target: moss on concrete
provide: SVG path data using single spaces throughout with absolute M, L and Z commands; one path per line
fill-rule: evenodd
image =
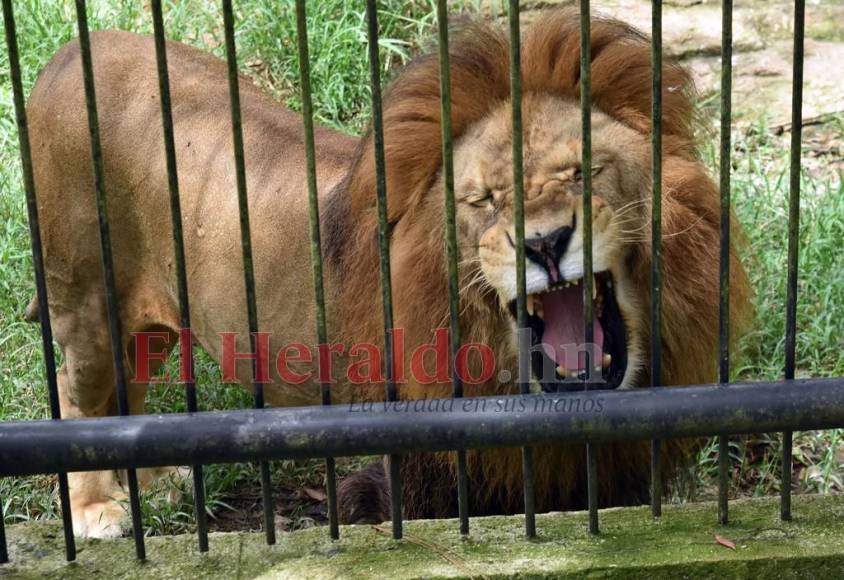
M 473 518 L 471 537 L 461 538 L 454 520 L 407 522 L 404 541 L 392 541 L 387 524 L 381 530 L 366 526 L 344 526 L 340 542 L 328 541 L 325 527 L 280 534 L 277 546 L 265 546 L 262 534 L 246 533 L 212 534 L 210 554 L 197 554 L 194 536 L 155 537 L 147 539 L 148 561 L 136 563 L 131 539 L 80 542 L 78 561 L 69 564 L 64 561 L 61 529 L 55 522 L 12 525 L 8 530 L 12 564 L 0 567 L 0 578 L 41 578 L 46 575 L 85 579 L 100 575 L 125 578 L 273 578 L 388 577 L 392 578 L 499 577 L 514 575 L 533 578 L 567 575 L 578 578 L 680 578 L 799 577 L 842 577 L 844 562 L 844 497 L 799 496 L 794 498 L 794 522 L 781 523 L 775 497 L 732 501 L 730 526 L 717 526 L 715 504 L 666 505 L 662 519 L 653 521 L 647 508 L 608 509 L 601 512 L 602 533 L 596 537 L 588 536 L 586 513 L 543 514 L 536 519 L 540 537 L 532 542 L 524 540 L 522 517 Z M 735 551 L 716 543 L 716 534 L 735 542 Z

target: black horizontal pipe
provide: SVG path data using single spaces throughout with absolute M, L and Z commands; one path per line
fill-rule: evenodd
M 65 420 L 0 423 L 0 476 L 152 466 L 238 462 L 269 459 L 365 455 L 490 447 L 504 447 L 567 441 L 638 440 L 709 435 L 721 433 L 747 433 L 844 427 L 844 378 L 733 384 L 728 388 L 716 385 L 612 391 L 569 392 L 552 395 L 530 395 L 343 405 Z

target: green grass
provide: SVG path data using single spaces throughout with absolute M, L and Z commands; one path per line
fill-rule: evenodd
M 774 380 L 782 378 L 784 373 L 787 251 L 790 165 L 789 155 L 790 133 L 777 136 L 764 118 L 743 124 L 734 134 L 732 201 L 748 240 L 746 258 L 755 294 L 756 319 L 752 330 L 744 339 L 733 370 L 735 380 Z M 836 115 L 821 127 L 807 127 L 804 132 L 803 171 L 801 182 L 800 227 L 796 362 L 797 378 L 839 376 L 844 375 L 844 248 L 844 183 L 840 164 L 835 168 L 836 154 L 820 145 L 844 131 L 844 115 Z M 793 451 L 798 489 L 807 492 L 844 491 L 844 449 L 841 445 L 842 431 L 838 430 L 795 433 Z M 733 491 L 738 494 L 764 495 L 780 490 L 781 438 L 776 434 L 734 438 L 729 446 L 733 464 Z M 718 473 L 716 439 L 711 439 L 701 451 L 693 476 L 700 496 L 713 497 Z M 715 173 L 718 164 L 717 141 L 713 137 L 702 150 L 704 159 Z
M 762 119 L 735 131 L 733 203 L 750 241 L 749 265 L 756 294 L 757 321 L 736 362 L 736 378 L 773 379 L 781 377 L 784 357 L 785 283 L 788 192 L 788 136 L 774 136 Z M 33 277 L 5 44 L 0 49 L 0 420 L 36 419 L 49 417 L 38 327 L 22 322 L 23 310 L 33 293 Z M 807 147 L 802 202 L 800 301 L 798 311 L 798 367 L 800 376 L 844 376 L 844 252 L 844 185 L 827 157 Z M 351 133 L 359 132 L 367 120 L 369 93 L 362 4 L 339 0 L 310 2 L 309 29 L 314 99 L 318 121 Z M 237 4 L 237 41 L 241 68 L 278 99 L 294 109 L 299 109 L 295 27 L 291 3 L 274 0 L 239 0 Z M 24 81 L 27 92 L 49 57 L 76 33 L 72 4 L 58 0 L 23 0 L 15 3 Z M 435 26 L 429 1 L 380 0 L 381 48 L 385 76 L 431 37 Z M 796 434 L 794 452 L 801 491 L 840 491 L 844 474 L 840 430 Z M 766 494 L 778 490 L 780 442 L 777 435 L 735 439 L 732 445 L 736 494 Z M 168 36 L 223 56 L 220 3 L 203 0 L 183 0 L 165 3 Z M 53 476 L 0 480 L 0 496 L 7 522 L 57 516 L 57 500 Z M 92 29 L 115 28 L 150 33 L 150 15 L 137 0 L 99 0 L 89 2 Z M 250 465 L 206 466 L 209 509 L 217 516 L 224 514 L 235 490 L 256 484 L 256 469 Z M 150 533 L 171 533 L 193 529 L 189 489 L 181 501 L 165 503 L 160 494 L 143 494 L 145 524 Z M 243 408 L 251 405 L 249 394 L 237 387 L 217 387 L 218 366 L 202 353 L 196 365 L 201 409 Z M 273 463 L 275 484 L 293 490 L 322 484 L 322 464 L 318 461 Z M 690 479 L 692 487 L 682 498 L 711 496 L 717 469 L 716 449 L 711 441 L 701 452 Z M 177 385 L 159 385 L 150 391 L 149 412 L 184 411 L 183 392 Z M 717 172 L 716 135 L 704 143 L 704 160 Z M 309 525 L 310 517 L 295 505 L 287 516 L 292 527 Z M 844 115 L 821 128 L 829 132 L 844 133 Z M 356 465 L 341 462 L 341 472 Z

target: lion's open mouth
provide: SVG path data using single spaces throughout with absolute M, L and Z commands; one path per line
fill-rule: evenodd
M 527 296 L 528 321 L 531 331 L 531 369 L 545 392 L 583 389 L 585 382 L 587 389 L 614 389 L 622 384 L 627 366 L 627 339 L 624 321 L 615 296 L 612 276 L 606 271 L 595 275 L 593 286 L 593 334 L 595 347 L 588 349 L 584 345 L 584 323 L 583 290 L 580 280 L 558 283 L 541 292 Z M 587 350 L 591 355 L 592 372 L 587 371 Z M 512 300 L 510 310 L 515 317 L 516 303 Z

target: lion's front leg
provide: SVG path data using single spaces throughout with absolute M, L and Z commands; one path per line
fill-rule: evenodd
M 113 471 L 70 473 L 68 477 L 74 535 L 85 538 L 113 538 L 121 536 L 127 519 L 126 494 L 118 482 Z
M 159 467 L 141 468 L 137 469 L 137 476 L 140 489 L 147 492 L 161 493 L 166 494 L 168 501 L 175 502 L 179 500 L 182 494 L 183 482 L 191 480 L 191 469 L 187 467 L 171 466 L 161 466 Z M 128 386 L 128 394 L 129 410 L 132 415 L 145 413 L 146 398 L 149 384 L 129 381 Z M 128 356 L 129 367 L 132 375 L 137 367 L 137 362 L 134 358 L 135 347 L 135 337 L 129 341 Z M 147 365 L 151 375 L 155 375 L 161 366 L 159 362 Z M 122 469 L 119 473 L 120 480 L 125 487 L 127 480 L 126 471 Z M 176 334 L 171 334 L 169 346 L 175 344 Z

